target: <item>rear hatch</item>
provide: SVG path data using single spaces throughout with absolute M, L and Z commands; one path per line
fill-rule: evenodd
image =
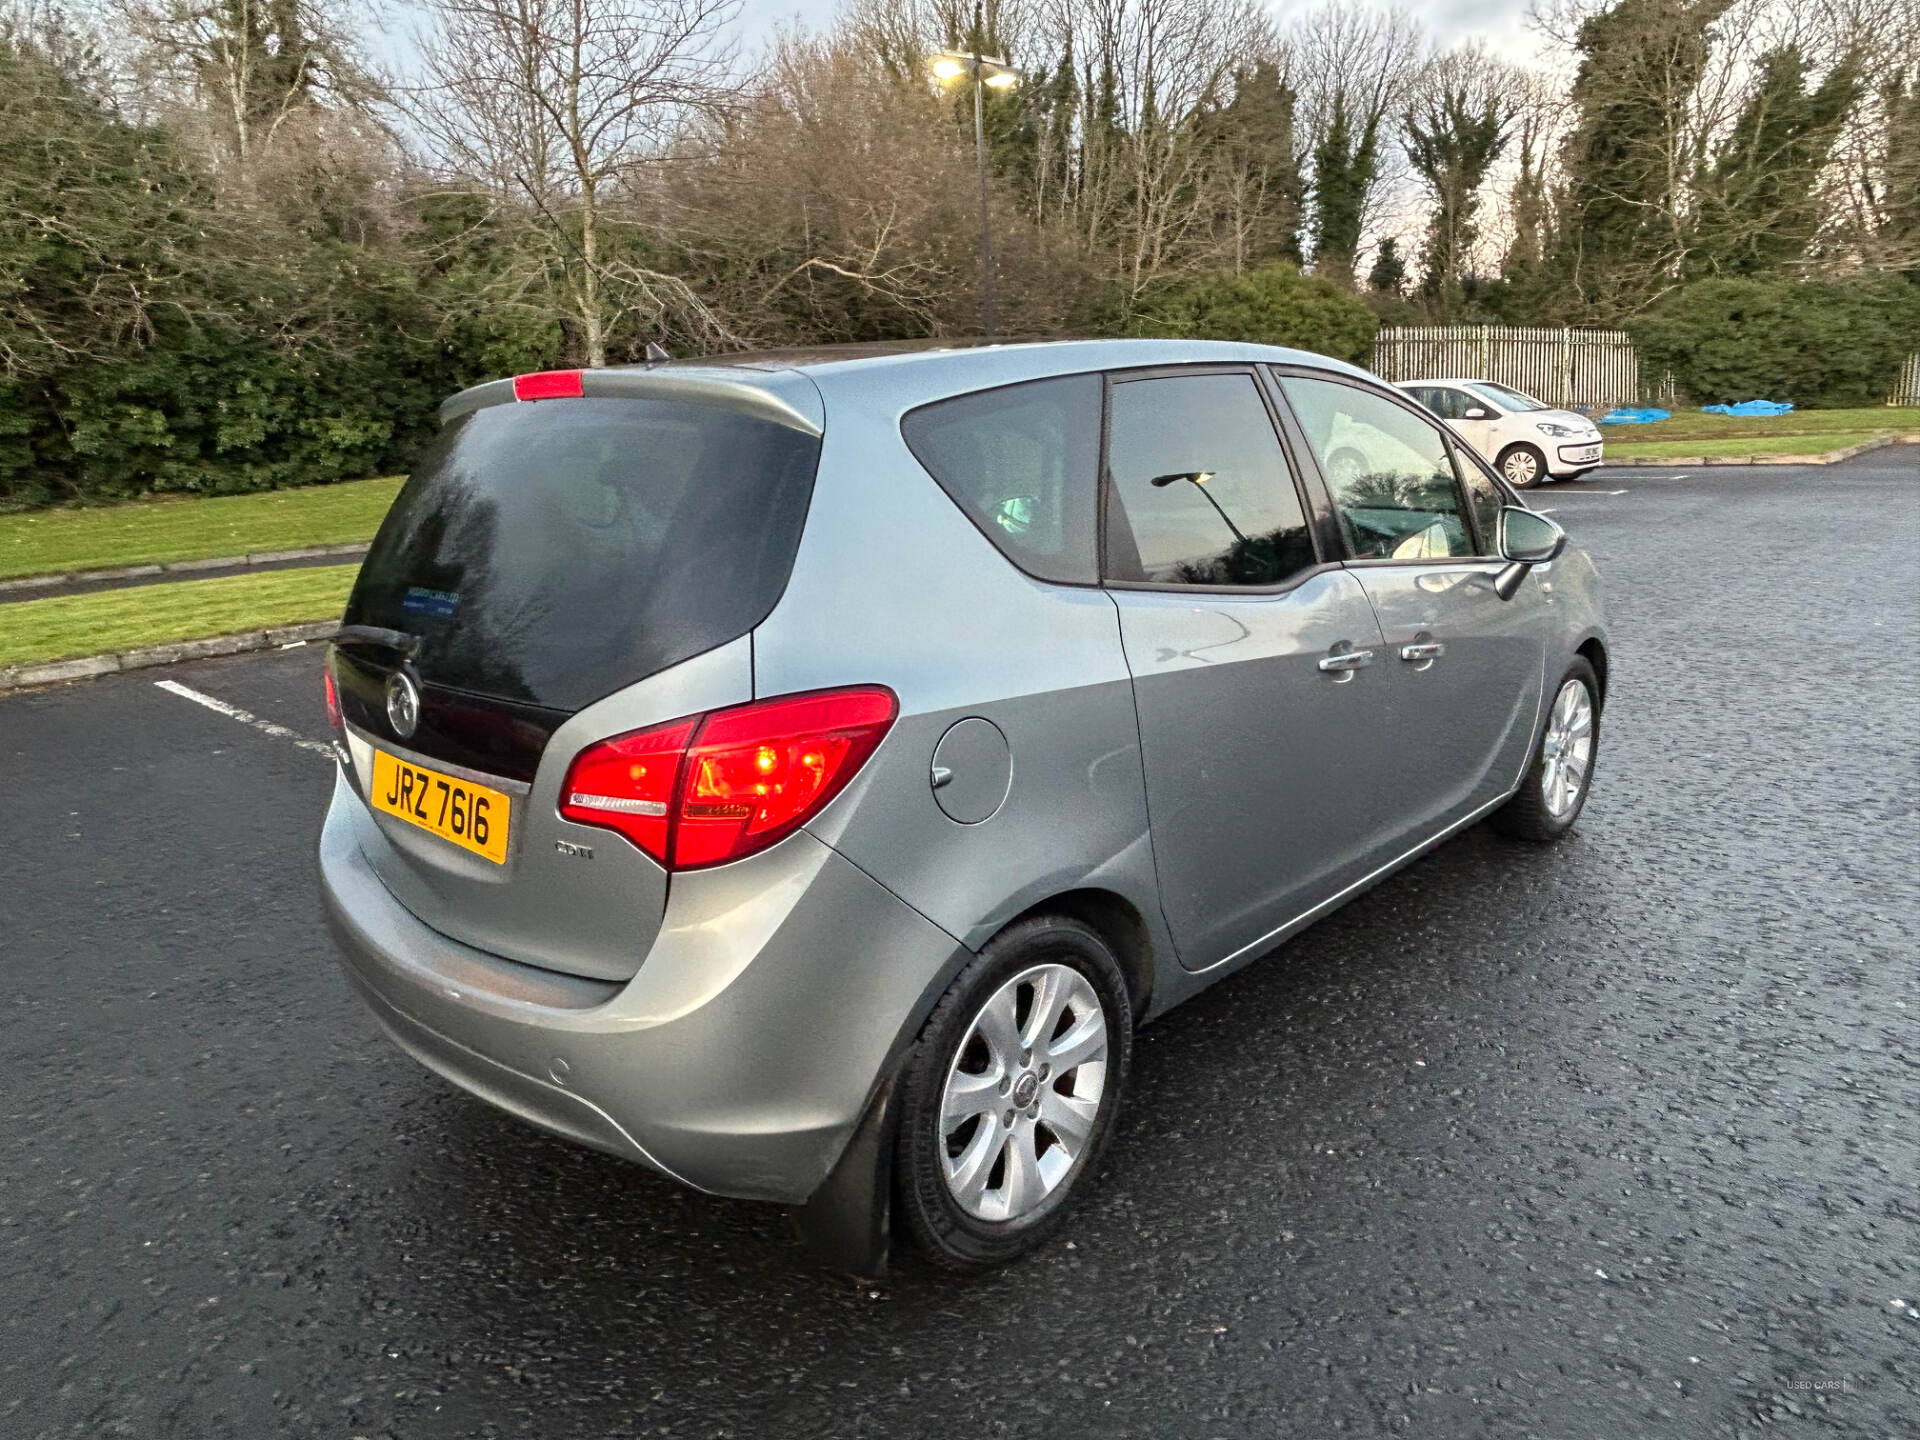
M 808 506 L 819 451 L 818 426 L 734 380 L 703 388 L 679 376 L 648 394 L 646 373 L 593 372 L 584 395 L 518 403 L 497 385 L 468 393 L 505 399 L 454 414 L 402 490 L 365 559 L 343 621 L 365 638 L 337 641 L 329 656 L 365 816 L 361 849 L 391 892 L 426 924 L 465 943 L 533 965 L 614 980 L 632 975 L 658 927 L 666 899 L 666 872 L 622 837 L 562 821 L 554 801 L 568 761 L 589 740 L 752 697 L 744 639 L 733 664 L 711 655 L 670 678 L 664 672 L 743 637 L 769 613 L 786 584 Z

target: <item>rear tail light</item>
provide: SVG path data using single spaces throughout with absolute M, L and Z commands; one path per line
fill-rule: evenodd
M 669 855 L 670 811 L 680 764 L 698 717 L 622 736 L 587 748 L 574 760 L 562 788 L 561 814 L 569 820 L 617 830 L 655 859 L 665 864 Z
M 772 845 L 817 813 L 850 781 L 879 744 L 898 713 L 894 694 L 881 687 L 862 687 L 777 698 L 676 721 L 595 744 L 577 755 L 562 787 L 560 813 L 568 820 L 618 831 L 669 869 L 685 869 L 733 861 Z

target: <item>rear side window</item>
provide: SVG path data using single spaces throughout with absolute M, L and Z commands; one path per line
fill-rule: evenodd
M 1301 503 L 1266 407 L 1250 374 L 1214 374 L 1132 380 L 1112 386 L 1108 467 L 1114 491 L 1109 507 L 1108 569 L 1111 579 L 1174 586 L 1274 586 L 1317 562 Z
M 577 398 L 489 406 L 454 420 L 416 467 L 374 540 L 347 608 L 346 621 L 400 629 L 424 637 L 416 665 L 428 683 L 570 711 L 749 631 L 768 614 L 786 585 L 807 511 L 819 448 L 818 439 L 769 420 L 699 403 L 633 398 Z
M 1015 565 L 1039 579 L 1070 583 L 1093 583 L 1097 578 L 1095 535 L 1096 487 L 1101 419 L 1101 380 L 1089 375 L 1031 382 L 954 398 L 915 409 L 904 418 L 901 431 L 912 453 L 982 533 Z

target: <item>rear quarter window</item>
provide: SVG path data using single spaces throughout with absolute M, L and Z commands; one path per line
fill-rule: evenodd
M 910 412 L 902 421 L 903 438 L 916 458 L 955 503 L 1008 560 L 1037 579 L 1088 585 L 1097 582 L 1096 506 L 1103 382 L 1094 374 L 1023 383 L 937 402 Z

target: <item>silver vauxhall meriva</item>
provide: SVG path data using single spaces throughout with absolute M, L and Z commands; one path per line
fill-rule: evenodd
M 803 1229 L 846 1266 L 875 1274 L 898 1224 L 938 1263 L 964 1269 L 1011 1259 L 1052 1233 L 1096 1169 L 1123 1096 L 1134 1027 L 1212 984 L 1481 816 L 1533 841 L 1565 834 L 1588 795 L 1608 669 L 1594 567 L 1413 401 L 1358 369 L 1314 355 L 1249 345 L 1124 341 L 805 353 L 518 376 L 459 394 L 368 553 L 326 669 L 340 768 L 319 851 L 324 893 L 349 976 L 395 1041 L 434 1071 L 520 1117 L 711 1192 L 799 1205 Z

